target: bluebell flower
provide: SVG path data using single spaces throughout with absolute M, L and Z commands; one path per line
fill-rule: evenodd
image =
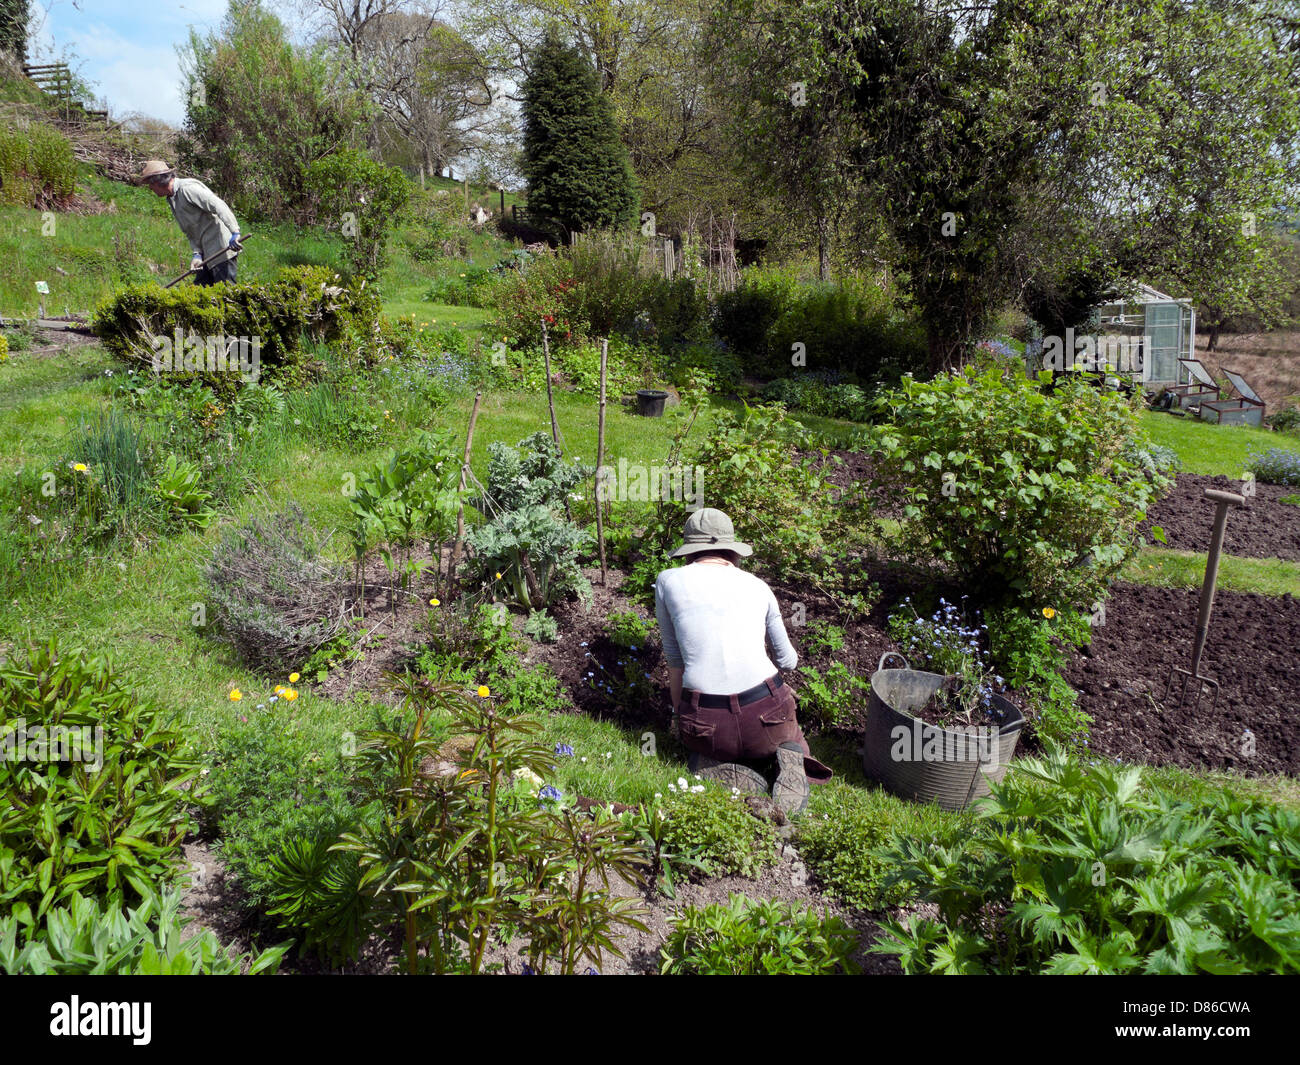
M 550 785 L 545 785 L 539 792 L 539 799 L 546 800 L 560 800 L 561 794 L 557 789 Z
M 565 743 L 560 742 L 555 744 L 555 753 L 560 756 L 572 757 L 574 754 L 574 750 L 572 746 Z

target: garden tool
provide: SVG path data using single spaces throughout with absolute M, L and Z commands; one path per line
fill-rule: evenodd
M 253 234 L 245 234 L 233 245 L 222 249 L 206 260 L 197 268 L 192 268 L 167 284 L 164 288 L 169 288 L 199 271 L 219 262 L 225 262 L 229 258 L 237 257 L 243 249 L 243 245 Z
M 1214 679 L 1201 675 L 1200 668 L 1213 606 L 1219 561 L 1229 506 L 1240 506 L 1245 504 L 1245 498 L 1238 494 L 1206 488 L 1205 496 L 1216 503 L 1214 524 L 1200 599 L 1190 672 L 1177 667 L 1171 669 L 1166 685 L 1165 698 L 1166 705 L 1175 675 L 1180 680 L 1180 687 L 1177 707 L 1181 708 L 1185 702 L 1188 679 L 1196 682 L 1196 692 L 1191 707 L 1195 710 L 1204 689 L 1208 686 L 1213 694 L 1211 709 L 1212 713 L 1217 703 L 1219 685 Z

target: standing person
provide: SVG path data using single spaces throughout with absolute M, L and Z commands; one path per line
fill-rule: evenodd
M 177 178 L 174 171 L 162 160 L 148 160 L 138 178 L 155 194 L 165 197 L 176 221 L 188 239 L 193 253 L 191 270 L 199 270 L 194 283 L 204 285 L 236 281 L 236 256 L 240 234 L 238 224 L 230 207 L 197 178 Z M 219 255 L 223 250 L 229 252 L 225 257 L 203 268 L 203 262 Z
M 752 555 L 752 547 L 736 540 L 731 519 L 718 509 L 700 508 L 686 521 L 683 544 L 672 555 L 691 559 L 689 564 L 659 573 L 655 590 L 656 612 L 669 671 L 671 693 L 680 739 L 691 752 L 690 771 L 753 793 L 767 793 L 788 813 L 802 812 L 808 800 L 810 778 L 819 784 L 832 776 L 831 770 L 812 756 L 797 721 L 795 696 L 776 668 L 793 669 L 799 659 L 788 638 L 774 594 L 763 580 L 738 568 L 738 559 Z M 765 639 L 771 643 L 778 665 L 767 656 Z

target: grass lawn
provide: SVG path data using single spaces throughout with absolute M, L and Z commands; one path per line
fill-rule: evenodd
M 1300 452 L 1300 442 L 1297 438 L 1244 426 L 1221 426 L 1196 420 L 1190 417 L 1178 418 L 1162 412 L 1144 412 L 1140 420 L 1154 442 L 1173 449 L 1180 456 L 1183 472 L 1206 475 L 1223 475 L 1239 479 L 1248 466 L 1250 453 L 1261 452 L 1274 447 Z
M 1216 587 L 1227 591 L 1248 592 L 1276 596 L 1287 594 L 1300 597 L 1300 563 L 1274 559 L 1259 559 L 1222 555 L 1220 561 Z M 1203 582 L 1207 557 L 1205 553 L 1152 548 L 1146 548 L 1127 563 L 1121 573 L 1121 579 L 1141 583 L 1171 588 L 1199 588 Z

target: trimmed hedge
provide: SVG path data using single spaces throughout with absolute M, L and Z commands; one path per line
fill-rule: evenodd
M 256 361 L 260 379 L 295 385 L 312 376 L 303 341 L 334 341 L 347 334 L 371 337 L 376 333 L 381 302 L 377 292 L 361 283 L 345 284 L 326 267 L 297 267 L 281 270 L 276 280 L 265 284 L 222 284 L 204 287 L 192 285 L 167 289 L 153 283 L 125 287 L 96 307 L 91 323 L 107 349 L 121 359 L 155 369 L 165 369 L 184 380 L 198 379 L 220 393 L 233 393 L 245 379 L 236 355 L 231 368 L 221 369 L 213 343 L 207 340 L 201 353 L 190 342 L 199 338 L 247 338 L 257 341 Z M 178 329 L 185 340 L 184 351 L 173 353 Z M 251 345 L 241 353 L 245 371 L 252 361 Z

